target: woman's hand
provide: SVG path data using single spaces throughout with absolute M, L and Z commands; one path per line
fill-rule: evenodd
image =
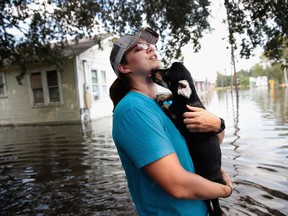
M 221 168 L 221 172 L 222 176 L 226 183 L 226 185 L 230 187 L 230 192 L 227 197 L 231 196 L 231 195 L 233 191 L 233 187 L 232 182 L 230 178 L 225 171 Z
M 202 108 L 194 107 L 187 105 L 188 111 L 183 114 L 184 120 L 184 124 L 186 124 L 187 129 L 191 132 L 216 132 L 219 130 L 221 123 L 220 118 L 206 110 Z

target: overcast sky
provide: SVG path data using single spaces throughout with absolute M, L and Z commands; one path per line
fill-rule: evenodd
M 197 80 L 203 80 L 207 79 L 215 82 L 217 70 L 218 71 L 224 74 L 226 70 L 226 75 L 231 75 L 231 58 L 230 49 L 226 49 L 227 46 L 229 46 L 227 39 L 228 33 L 226 24 L 223 24 L 222 21 L 226 16 L 225 6 L 224 5 L 223 0 L 216 0 L 212 2 L 212 16 L 215 18 L 211 18 L 211 27 L 215 29 L 214 31 L 210 33 L 205 35 L 201 42 L 201 49 L 199 53 L 194 53 L 193 50 L 192 45 L 188 45 L 183 48 L 184 57 L 184 63 L 191 73 L 193 77 Z M 263 50 L 259 48 L 252 53 L 256 56 L 249 59 L 241 59 L 237 55 L 235 61 L 236 63 L 236 70 L 238 71 L 242 69 L 249 70 L 252 66 L 260 61 L 260 55 Z

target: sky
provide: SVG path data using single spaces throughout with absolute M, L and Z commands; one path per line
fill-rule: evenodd
M 201 49 L 198 53 L 194 53 L 192 45 L 187 45 L 182 49 L 184 57 L 184 64 L 187 68 L 192 74 L 193 78 L 197 80 L 204 80 L 215 81 L 216 77 L 217 71 L 227 75 L 231 75 L 232 68 L 231 61 L 231 50 L 226 48 L 230 46 L 229 45 L 227 39 L 228 35 L 227 28 L 226 24 L 223 24 L 222 22 L 226 15 L 224 1 L 218 0 L 213 0 L 212 3 L 212 17 L 210 22 L 211 26 L 214 30 L 210 33 L 205 34 L 203 38 L 200 40 L 201 44 Z M 240 53 L 235 52 L 236 57 L 235 61 L 236 65 L 236 72 L 242 69 L 247 70 L 251 69 L 252 66 L 260 62 L 260 55 L 262 51 L 262 48 L 257 48 L 253 53 L 255 56 L 248 59 L 242 59 L 236 54 Z

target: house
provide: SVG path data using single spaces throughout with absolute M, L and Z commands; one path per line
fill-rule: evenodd
M 70 46 L 64 50 L 64 55 L 68 57 L 64 64 L 63 71 L 57 70 L 56 66 L 44 66 L 31 68 L 23 79 L 20 86 L 16 80 L 16 77 L 20 72 L 18 68 L 13 66 L 0 68 L 0 126 L 15 125 L 46 124 L 61 124 L 84 123 L 107 116 L 111 116 L 113 107 L 112 103 L 109 97 L 109 88 L 116 77 L 110 64 L 109 57 L 112 46 L 112 40 L 113 36 L 107 34 L 101 41 L 102 50 L 91 40 L 84 40 Z
M 268 80 L 267 76 L 259 76 L 257 77 L 249 77 L 250 88 L 251 87 L 257 87 L 264 86 L 268 86 Z

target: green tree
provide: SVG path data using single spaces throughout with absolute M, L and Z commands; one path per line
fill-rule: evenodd
M 219 72 L 217 72 L 216 81 L 216 86 L 219 87 L 225 87 L 226 85 L 224 78 L 225 80 L 225 76 Z
M 240 86 L 245 87 L 249 86 L 249 77 L 250 73 L 245 70 L 241 69 L 243 70 L 241 70 L 237 72 L 237 76 L 240 82 Z
M 249 77 L 251 73 L 251 72 L 241 69 L 241 70 L 237 72 L 237 75 L 238 77 L 245 76 Z
M 288 33 L 288 1 L 286 0 L 269 1 L 247 0 L 225 0 L 225 5 L 228 16 L 230 42 L 236 46 L 236 40 L 233 34 L 238 34 L 240 39 L 239 43 L 241 48 L 240 54 L 245 57 L 249 57 L 253 49 L 259 45 L 264 47 L 265 51 L 265 55 L 275 59 L 280 59 L 283 53 L 284 47 L 287 47 L 288 39 L 287 41 Z
M 227 87 L 231 85 L 231 76 L 227 76 L 222 74 L 223 73 L 217 72 L 216 82 L 216 86 L 219 87 Z
M 76 40 L 84 36 L 93 36 L 97 29 L 103 27 L 106 32 L 120 34 L 132 32 L 146 24 L 157 30 L 162 36 L 162 42 L 166 63 L 173 59 L 182 59 L 181 48 L 188 43 L 193 43 L 195 52 L 200 49 L 199 39 L 202 38 L 204 32 L 210 30 L 209 19 L 210 0 L 204 0 L 133 0 L 47 0 L 1 0 L 0 5 L 0 66 L 7 64 L 19 65 L 23 73 L 18 77 L 20 81 L 25 72 L 28 65 L 42 63 L 61 65 L 63 61 L 62 50 L 70 36 L 74 36 Z M 258 45 L 263 45 L 270 55 L 278 59 L 281 54 L 284 41 L 287 37 L 288 23 L 288 5 L 287 0 L 270 1 L 246 0 L 225 0 L 229 24 L 229 42 L 236 48 L 237 42 L 233 36 L 235 34 L 245 35 L 241 42 L 241 54 L 247 57 L 251 54 L 251 50 Z M 51 50 L 50 41 L 57 41 Z M 99 43 L 99 37 L 95 37 L 95 43 Z
M 276 83 L 280 84 L 284 83 L 284 76 L 283 69 L 282 65 L 278 63 L 279 64 L 273 64 L 272 67 L 269 68 L 269 79 L 273 79 L 277 82 Z
M 2 0 L 0 4 L 1 13 L 0 18 L 0 66 L 7 64 L 11 64 L 18 65 L 22 71 L 17 80 L 21 80 L 29 64 L 35 64 L 43 62 L 48 64 L 55 63 L 61 67 L 63 60 L 61 51 L 67 44 L 68 37 L 75 36 L 76 40 L 85 36 L 92 36 L 93 30 L 102 27 L 108 32 L 120 34 L 132 32 L 141 27 L 146 23 L 165 36 L 162 37 L 162 43 L 165 48 L 167 59 L 172 58 L 181 59 L 181 47 L 190 42 L 194 44 L 195 51 L 200 48 L 199 38 L 201 38 L 204 31 L 209 29 L 209 24 L 207 20 L 209 14 L 208 7 L 211 3 L 207 0 L 185 0 L 187 1 L 177 0 L 152 1 L 144 0 L 115 0 L 46 0 L 42 1 L 22 0 Z M 54 44 L 52 50 L 50 43 L 52 41 L 58 41 Z M 95 37 L 96 42 L 100 41 L 99 37 Z M 182 13 L 178 17 L 177 13 Z
M 249 82 L 249 77 L 247 76 L 240 76 L 240 86 L 244 87 L 248 87 L 250 83 Z
M 266 65 L 265 69 L 261 64 L 258 63 L 256 64 L 252 67 L 250 72 L 251 76 L 255 77 L 260 76 L 267 76 L 269 80 L 274 79 L 277 84 L 281 84 L 284 83 L 284 79 L 283 66 L 281 63 L 275 63 L 274 61 L 274 63 L 267 65 Z M 266 64 L 267 64 L 267 60 L 266 62 L 265 60 Z
M 263 76 L 267 76 L 267 74 L 266 70 L 264 70 L 263 66 L 258 63 L 254 65 L 251 69 L 251 75 L 254 77 Z
M 243 70 L 238 71 L 236 75 L 237 75 L 237 80 L 239 81 L 239 85 L 243 87 L 245 87 L 249 86 L 249 78 L 251 74 L 252 73 L 245 70 L 241 69 Z M 217 72 L 216 83 L 217 87 L 227 87 L 231 85 L 231 75 L 227 76 L 222 74 L 223 73 Z
M 267 67 L 267 72 L 269 79 L 273 79 L 277 82 L 280 83 L 284 82 L 283 83 L 287 84 L 287 77 L 288 59 L 288 48 L 286 43 L 284 42 L 283 46 L 283 50 L 282 55 L 278 59 L 270 55 L 269 54 L 265 56 L 261 56 L 261 63 L 262 61 L 265 65 L 269 64 L 273 66 Z M 285 78 L 285 74 L 286 72 L 286 76 Z M 286 81 L 285 79 L 286 77 Z

